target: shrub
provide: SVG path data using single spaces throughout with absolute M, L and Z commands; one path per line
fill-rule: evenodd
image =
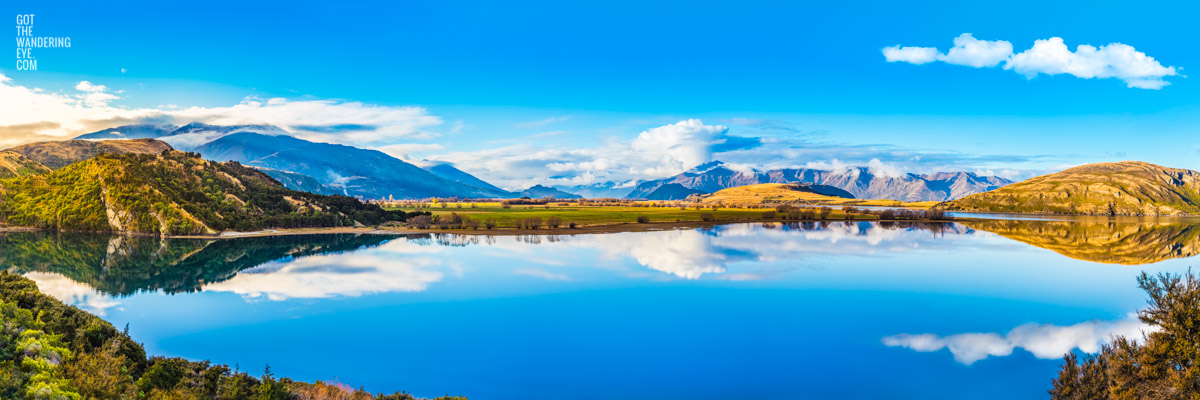
M 701 212 L 700 217 L 702 221 L 710 221 L 714 219 L 714 214 L 710 213 L 705 212 L 707 213 L 702 213 Z
M 490 230 L 496 227 L 496 220 L 493 218 L 488 218 L 484 221 L 484 225 L 486 229 Z
M 649 217 L 644 215 L 641 215 L 637 217 L 636 220 L 638 223 L 648 223 L 649 221 Z
M 568 223 L 568 227 L 572 229 L 578 228 L 577 227 L 577 223 L 573 221 L 572 221 Z
M 546 221 L 546 225 L 551 228 L 557 228 L 561 225 L 562 221 L 561 218 L 557 217 L 549 217 Z
M 417 229 L 428 229 L 432 223 L 432 218 L 428 215 L 421 215 L 407 219 L 409 220 L 406 222 L 411 226 Z
M 762 218 L 765 219 L 774 219 L 776 215 L 776 211 L 766 211 L 762 213 Z

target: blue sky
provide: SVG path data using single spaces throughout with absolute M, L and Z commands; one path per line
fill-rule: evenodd
M 149 2 L 55 3 L 9 2 L 0 7 L 8 15 L 35 14 L 34 36 L 71 36 L 70 49 L 37 49 L 38 71 L 17 71 L 11 62 L 0 65 L 7 84 L 78 99 L 93 93 L 112 94 L 90 105 L 129 110 L 232 107 L 248 99 L 284 98 L 291 107 L 306 101 L 361 104 L 370 111 L 419 108 L 427 124 L 406 124 L 402 116 L 375 117 L 378 123 L 404 125 L 375 140 L 322 138 L 382 149 L 407 158 L 453 161 L 462 168 L 510 187 L 560 178 L 555 183 L 649 178 L 700 156 L 751 166 L 865 164 L 873 158 L 892 169 L 922 172 L 934 170 L 1006 171 L 1011 176 L 1023 176 L 1082 163 L 1134 159 L 1200 170 L 1200 95 L 1188 69 L 1200 64 L 1193 41 L 1200 33 L 1191 19 L 1200 7 L 1185 2 L 1134 7 L 1115 3 L 1048 4 L 1044 2 L 1011 2 L 987 4 L 863 2 L 840 4 L 777 2 L 704 3 L 698 2 L 407 2 L 354 5 L 343 2 L 242 3 L 207 2 L 203 7 Z M 1125 44 L 1175 72 L 1161 89 L 1131 88 L 1123 78 L 1080 78 L 1069 74 L 1026 76 L 1000 65 L 979 68 L 938 61 L 920 64 L 887 61 L 881 50 L 890 45 L 936 47 L 944 54 L 964 32 L 984 41 L 1008 41 L 1014 54 L 1030 49 L 1036 41 L 1060 37 L 1067 46 Z M 691 119 L 726 129 L 711 136 L 682 135 L 677 139 L 704 141 L 707 149 L 684 148 L 688 156 L 648 154 L 635 161 L 620 157 L 642 133 Z M 0 147 L 39 138 L 67 136 L 101 123 L 64 124 L 52 132 L 3 128 L 37 123 L 14 112 L 0 116 Z M 729 138 L 756 138 L 762 145 L 726 154 L 715 144 Z M 105 87 L 102 91 L 79 91 L 80 80 Z M 94 121 L 116 112 L 90 111 L 84 115 Z M 353 112 L 329 120 L 353 120 Z

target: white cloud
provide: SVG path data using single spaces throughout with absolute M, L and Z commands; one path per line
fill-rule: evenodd
M 95 85 L 86 80 L 84 81 L 80 81 L 75 87 L 76 90 L 87 92 L 102 92 L 107 90 L 107 87 L 103 85 Z
M 237 104 L 224 107 L 188 107 L 128 108 L 111 105 L 121 99 L 119 90 L 114 92 L 104 85 L 84 80 L 75 85 L 76 93 L 53 93 L 16 84 L 10 78 L 0 75 L 0 148 L 38 141 L 65 139 L 119 125 L 146 121 L 182 124 L 199 121 L 214 124 L 270 124 L 278 126 L 297 137 L 308 140 L 364 146 L 384 146 L 404 140 L 425 139 L 438 134 L 430 129 L 442 125 L 442 119 L 429 113 L 425 108 L 409 106 L 382 106 L 349 101 L 272 98 L 264 99 L 249 97 Z
M 954 39 L 954 46 L 944 55 L 939 54 L 938 60 L 952 64 L 969 66 L 978 68 L 983 67 L 994 67 L 1007 59 L 1012 54 L 1013 48 L 1011 43 L 1003 40 L 989 41 L 976 39 L 969 33 L 964 33 L 958 37 Z
M 112 296 L 107 295 L 85 284 L 77 282 L 61 274 L 50 272 L 35 272 L 26 273 L 24 277 L 31 279 L 37 284 L 40 291 L 63 302 L 80 308 L 101 317 L 105 316 L 107 310 L 121 304 Z
M 1031 79 L 1040 74 L 1053 75 L 1066 74 L 1085 79 L 1098 78 L 1114 78 L 1122 80 L 1131 88 L 1158 89 L 1170 84 L 1163 78 L 1178 75 L 1176 67 L 1163 65 L 1153 58 L 1125 44 L 1115 43 L 1099 46 L 1079 45 L 1073 53 L 1059 36 L 1035 41 L 1031 49 L 1014 54 L 1012 44 L 1004 40 L 989 41 L 976 39 L 969 33 L 965 33 L 954 39 L 955 46 L 943 55 L 934 47 L 905 47 L 900 45 L 885 47 L 882 51 L 887 62 L 906 62 L 916 64 L 923 64 L 936 61 L 979 68 L 996 66 L 1003 63 L 1003 69 L 1015 71 Z
M 887 62 L 905 62 L 920 65 L 938 60 L 939 53 L 937 49 L 932 47 L 912 47 L 895 45 L 883 48 L 882 51 Z
M 1097 78 L 1116 78 L 1122 80 L 1131 88 L 1158 89 L 1170 84 L 1163 77 L 1177 75 L 1176 67 L 1165 67 L 1152 57 L 1136 50 L 1131 46 L 1119 43 L 1114 43 L 1097 47 L 1086 45 L 1078 45 L 1075 52 L 1071 52 L 1060 36 L 1042 40 L 1037 40 L 1031 49 L 1012 55 L 1004 68 L 1022 74 L 1031 79 L 1039 74 L 1055 75 L 1066 74 L 1086 79 Z
M 891 163 L 884 163 L 877 158 L 873 158 L 868 162 L 867 167 L 869 172 L 874 175 L 892 178 L 902 178 L 907 175 L 901 168 Z
M 542 120 L 526 122 L 515 125 L 520 128 L 539 128 L 548 125 L 566 121 L 572 118 L 571 116 L 567 115 L 563 116 L 550 117 Z
M 656 165 L 647 170 L 645 174 L 656 174 L 662 176 L 673 175 L 700 164 L 712 161 L 712 147 L 720 142 L 728 132 L 728 128 L 720 125 L 704 125 L 700 119 L 689 119 L 672 124 L 658 127 L 644 131 L 631 143 L 631 148 L 639 152 L 645 157 L 658 161 Z
M 445 148 L 442 144 L 432 143 L 423 144 L 417 143 L 403 143 L 377 147 L 373 149 L 381 151 L 387 154 L 402 160 L 412 160 L 410 154 L 417 153 L 443 150 Z
M 725 145 L 731 138 L 728 127 L 717 125 L 706 125 L 698 119 L 690 119 L 645 130 L 632 140 L 608 140 L 599 145 L 586 148 L 540 147 L 529 144 L 521 144 L 469 152 L 455 152 L 432 156 L 437 159 L 452 162 L 464 170 L 501 187 L 511 190 L 521 189 L 536 184 L 551 184 L 574 185 L 608 181 L 629 181 L 635 179 L 656 179 L 680 173 L 695 166 L 712 160 L 714 146 Z
M 284 300 L 294 298 L 310 298 L 351 297 L 374 293 L 401 292 L 417 292 L 425 290 L 429 285 L 443 279 L 444 274 L 437 269 L 445 264 L 436 258 L 419 256 L 419 254 L 437 252 L 441 249 L 424 247 L 402 240 L 395 240 L 364 253 L 351 253 L 316 255 L 280 262 L 272 262 L 241 271 L 231 279 L 203 286 L 203 290 L 236 293 L 250 299 Z
M 882 338 L 883 343 L 890 347 L 903 347 L 922 352 L 931 352 L 947 348 L 958 362 L 969 365 L 991 356 L 1008 356 L 1017 348 L 1021 348 L 1042 359 L 1056 359 L 1075 349 L 1090 353 L 1098 352 L 1101 344 L 1116 336 L 1124 336 L 1135 340 L 1141 338 L 1144 331 L 1148 331 L 1152 328 L 1142 323 L 1134 315 L 1115 321 L 1089 321 L 1067 326 L 1031 323 L 1018 326 L 1003 336 L 997 333 L 971 333 L 957 334 L 944 337 L 932 334 L 901 334 Z

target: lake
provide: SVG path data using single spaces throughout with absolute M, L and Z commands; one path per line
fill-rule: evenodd
M 1092 221 L 998 220 L 932 224 L 853 222 L 718 225 L 709 228 L 584 235 L 311 235 L 202 240 L 20 232 L 0 234 L 0 266 L 34 279 L 44 292 L 103 317 L 144 343 L 149 354 L 213 360 L 259 375 L 268 363 L 275 374 L 302 380 L 332 380 L 378 392 L 404 390 L 419 396 L 466 395 L 473 399 L 984 398 L 1043 398 L 1066 351 L 1093 351 L 1111 335 L 1138 335 L 1143 327 L 1132 315 L 1147 303 L 1135 280 L 1142 271 L 1184 273 L 1200 253 L 1200 225 L 1184 221 Z

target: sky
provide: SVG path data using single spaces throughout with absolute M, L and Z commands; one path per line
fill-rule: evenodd
M 1064 4 L 1014 1 L 988 4 L 865 2 L 469 2 L 421 1 L 350 4 L 346 2 L 206 2 L 203 7 L 155 2 L 110 2 L 6 2 L 1 6 L 21 41 L 22 26 L 31 26 L 33 37 L 70 37 L 70 48 L 33 48 L 38 70 L 21 70 L 20 61 L 0 64 L 0 148 L 41 140 L 56 140 L 132 122 L 270 123 L 304 139 L 377 149 L 412 162 L 446 162 L 510 190 L 538 183 L 571 185 L 662 178 L 707 161 L 722 160 L 738 168 L 869 166 L 881 174 L 962 170 L 1019 179 L 1090 162 L 1136 160 L 1200 170 L 1200 91 L 1188 73 L 1200 62 L 1194 43 L 1200 32 L 1191 19 L 1200 6 L 1185 2 L 1135 6 L 1103 2 Z

